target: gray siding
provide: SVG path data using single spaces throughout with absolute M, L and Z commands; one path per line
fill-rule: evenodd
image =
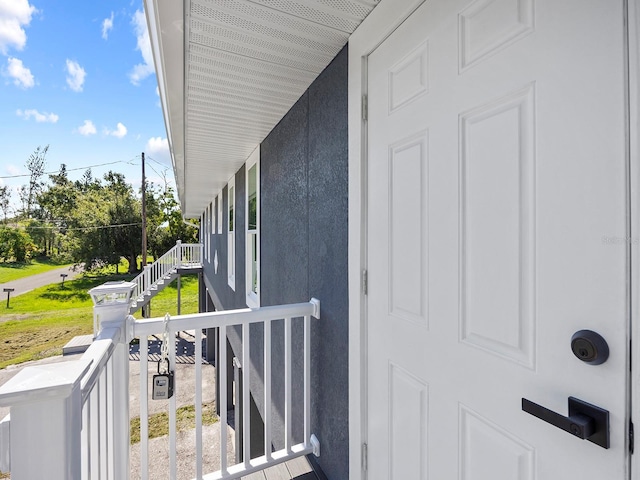
M 312 430 L 321 442 L 322 455 L 317 461 L 329 480 L 348 479 L 348 271 L 347 267 L 348 237 L 348 120 L 347 116 L 348 66 L 346 46 L 262 143 L 260 164 L 261 258 L 261 305 L 306 302 L 313 296 L 321 300 L 321 320 L 312 320 Z M 236 175 L 236 263 L 236 292 L 227 286 L 227 211 L 226 188 L 223 193 L 223 235 L 212 234 L 211 263 L 204 266 L 204 274 L 213 288 L 217 310 L 246 307 L 244 262 L 245 252 L 245 171 L 244 166 Z M 274 438 L 283 438 L 283 380 L 278 374 L 283 368 L 283 321 L 273 324 L 273 354 Z M 262 375 L 262 326 L 251 326 L 251 390 L 260 414 L 264 415 Z M 293 399 L 300 407 L 293 410 L 294 420 L 302 418 L 302 331 L 294 322 L 293 343 L 294 372 Z M 239 356 L 241 351 L 239 332 L 232 332 L 229 341 Z M 219 265 L 218 274 L 214 274 L 212 262 L 217 248 Z M 301 441 L 302 431 L 294 430 L 295 441 Z M 274 441 L 274 446 L 281 449 L 283 441 Z

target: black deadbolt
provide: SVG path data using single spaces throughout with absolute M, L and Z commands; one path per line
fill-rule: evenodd
M 596 332 L 589 330 L 580 330 L 573 335 L 571 339 L 571 348 L 575 356 L 583 362 L 593 365 L 598 365 L 603 363 L 608 359 L 609 353 L 608 345 L 604 338 Z

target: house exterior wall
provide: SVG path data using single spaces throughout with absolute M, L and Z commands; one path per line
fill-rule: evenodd
M 322 455 L 316 461 L 329 480 L 349 478 L 348 405 L 348 136 L 347 94 L 348 86 L 348 54 L 346 46 L 261 144 L 260 165 L 260 284 L 261 306 L 305 302 L 314 297 L 321 301 L 321 319 L 312 321 L 311 381 L 312 387 L 312 430 L 320 440 Z M 203 235 L 211 235 L 209 261 L 204 264 L 205 283 L 216 309 L 245 308 L 245 169 L 244 165 L 235 175 L 236 201 L 236 271 L 235 292 L 227 285 L 227 189 L 218 197 L 223 203 L 223 234 L 211 234 L 211 228 L 203 230 Z M 278 373 L 282 371 L 284 354 L 283 325 L 281 321 L 273 323 L 272 344 L 274 447 L 283 448 L 284 380 Z M 293 418 L 299 429 L 293 431 L 295 441 L 302 441 L 302 327 L 293 323 Z M 260 413 L 264 417 L 262 373 L 263 369 L 262 326 L 251 326 L 251 361 L 250 370 L 251 392 Z M 236 356 L 241 357 L 241 331 L 233 329 L 228 336 Z M 213 264 L 216 250 L 218 258 L 217 275 Z

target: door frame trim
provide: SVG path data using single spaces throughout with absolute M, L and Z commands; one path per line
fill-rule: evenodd
M 349 142 L 349 196 L 348 229 L 349 233 L 348 250 L 349 302 L 349 479 L 354 480 L 365 480 L 366 474 L 363 463 L 363 444 L 367 442 L 367 311 L 366 296 L 363 292 L 363 273 L 367 268 L 367 126 L 362 114 L 362 99 L 367 93 L 367 64 L 369 55 L 426 0 L 387 0 L 380 3 L 349 38 L 348 104 Z
M 637 290 L 640 283 L 640 208 L 634 210 L 633 205 L 640 205 L 640 0 L 627 0 L 627 34 L 628 76 L 627 80 L 628 98 L 627 126 L 628 132 L 629 198 L 629 224 L 630 284 L 629 288 L 630 304 L 630 326 L 629 331 L 631 344 L 630 349 L 631 358 L 630 362 L 631 370 L 630 378 L 631 386 L 630 391 L 631 397 L 629 410 L 637 431 L 640 426 L 640 340 L 640 322 L 640 295 Z M 630 455 L 629 469 L 629 479 L 634 472 L 640 471 L 640 445 L 637 439 L 635 445 L 636 455 Z

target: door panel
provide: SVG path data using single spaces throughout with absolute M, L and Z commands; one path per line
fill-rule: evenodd
M 368 125 L 368 412 L 369 478 L 412 479 L 515 480 L 570 478 L 626 479 L 627 317 L 627 170 L 625 150 L 624 4 L 622 0 L 475 0 L 428 0 L 370 55 L 368 65 L 369 120 Z M 611 411 L 611 448 L 607 450 L 571 435 L 520 410 L 523 397 L 567 416 L 567 397 L 574 396 Z M 570 349 L 571 334 L 582 329 L 596 330 L 607 340 L 611 353 L 608 362 L 594 367 L 578 360 Z

